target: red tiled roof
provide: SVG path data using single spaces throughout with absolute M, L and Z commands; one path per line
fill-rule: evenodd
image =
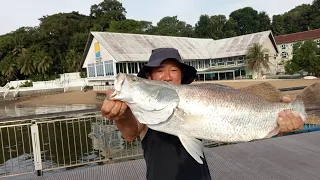
M 281 44 L 294 42 L 299 41 L 311 40 L 313 39 L 320 38 L 320 29 L 316 29 L 314 30 L 306 31 L 283 35 L 275 36 L 275 40 L 277 44 Z

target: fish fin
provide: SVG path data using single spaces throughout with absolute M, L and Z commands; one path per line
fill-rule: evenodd
M 136 118 L 140 123 L 148 125 L 148 124 L 152 125 L 153 124 L 158 124 L 162 122 L 166 121 L 171 117 L 174 112 L 175 109 L 177 105 L 178 104 L 173 102 L 169 104 L 162 109 L 158 110 L 154 110 L 148 111 L 136 104 L 129 105 L 130 109 L 135 109 L 132 112 Z
M 178 136 L 182 144 L 186 150 L 198 163 L 203 164 L 201 157 L 203 158 L 204 157 L 203 152 L 203 145 L 201 141 L 197 139 L 183 135 L 180 135 Z
M 292 103 L 294 103 L 294 101 L 302 101 L 304 105 L 307 112 L 310 110 L 318 109 L 320 106 L 320 83 L 318 82 L 307 87 L 302 91 L 298 94 L 296 98 Z
M 133 99 L 131 105 L 130 104 L 133 113 L 140 123 L 153 125 L 151 124 L 158 124 L 167 121 L 172 115 L 179 103 L 179 97 L 177 93 L 174 89 L 163 87 L 160 88 L 156 86 L 155 87 L 149 86 L 150 89 L 154 88 L 153 95 L 154 95 L 152 99 L 150 96 L 141 96 L 141 95 L 138 91 L 134 91 L 132 95 Z
M 306 112 L 306 109 L 304 103 L 301 99 L 296 99 L 292 101 L 291 104 L 291 110 L 294 111 L 299 114 L 304 122 L 307 120 L 308 116 Z
M 267 134 L 265 138 L 271 138 L 279 133 L 280 127 L 279 129 L 279 125 L 278 127 L 274 128 L 272 131 Z

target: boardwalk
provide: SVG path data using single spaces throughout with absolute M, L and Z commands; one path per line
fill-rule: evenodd
M 320 180 L 320 131 L 315 132 L 306 133 L 276 138 L 248 143 L 242 143 L 233 145 L 210 148 L 206 148 L 205 151 L 212 177 L 212 179 L 223 180 L 268 180 L 272 179 L 291 180 Z M 42 177 L 32 178 L 40 180 L 62 180 L 83 179 L 124 180 L 141 180 L 145 179 L 145 164 L 143 159 L 126 162 L 93 167 L 78 170 L 68 171 L 60 173 L 46 174 Z

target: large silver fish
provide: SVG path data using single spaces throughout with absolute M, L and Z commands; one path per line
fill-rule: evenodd
M 203 163 L 200 157 L 203 157 L 203 143 L 197 139 L 213 140 L 219 142 L 244 142 L 271 137 L 278 134 L 279 128 L 277 122 L 278 111 L 279 112 L 285 109 L 290 109 L 298 113 L 305 122 L 307 115 L 303 102 L 298 100 L 291 103 L 270 102 L 257 95 L 226 86 L 210 83 L 205 83 L 186 85 L 176 85 L 168 82 L 147 80 L 133 75 L 119 73 L 116 77 L 114 87 L 115 91 L 108 99 L 125 101 L 139 122 L 146 125 L 152 129 L 177 136 L 188 153 L 199 163 Z

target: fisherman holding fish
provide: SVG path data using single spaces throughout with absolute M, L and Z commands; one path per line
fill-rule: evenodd
M 101 111 L 103 115 L 109 119 L 113 120 L 125 139 L 130 142 L 140 136 L 147 169 L 147 174 L 146 179 L 151 180 L 207 180 L 211 179 L 209 169 L 204 155 L 200 158 L 202 163 L 198 163 L 187 151 L 183 143 L 193 143 L 188 141 L 188 139 L 184 142 L 176 136 L 149 128 L 144 124 L 138 121 L 126 102 L 107 99 L 104 100 Z M 151 80 L 164 81 L 179 85 L 180 84 L 190 84 L 196 79 L 196 70 L 194 67 L 184 64 L 177 49 L 171 48 L 159 48 L 153 50 L 148 62 L 138 73 L 138 77 L 145 78 Z M 285 133 L 302 127 L 304 123 L 301 116 L 294 114 L 290 111 L 281 111 L 278 115 L 277 122 L 279 126 L 279 133 Z M 284 97 L 281 101 L 286 103 L 290 103 L 290 98 Z M 109 90 L 105 93 L 109 96 L 113 94 L 115 90 Z M 146 114 L 142 114 L 141 116 L 149 116 Z M 192 98 L 193 94 L 190 94 L 190 98 Z

